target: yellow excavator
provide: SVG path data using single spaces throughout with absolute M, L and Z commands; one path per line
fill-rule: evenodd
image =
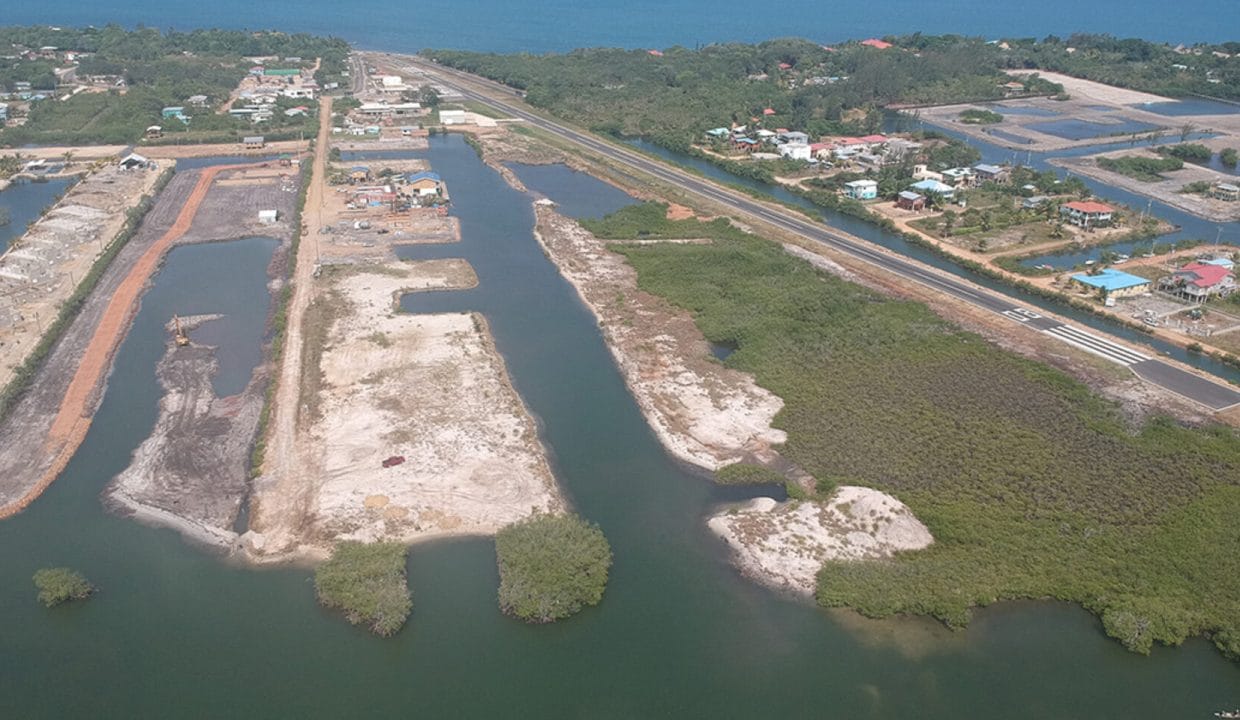
M 178 316 L 174 314 L 174 338 L 175 342 L 178 347 L 184 347 L 189 345 L 190 341 L 187 335 L 183 329 Z

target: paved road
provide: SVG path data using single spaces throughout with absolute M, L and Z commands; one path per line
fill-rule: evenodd
M 535 126 L 670 184 L 678 186 L 710 200 L 724 204 L 771 225 L 881 267 L 890 272 L 1039 330 L 1063 342 L 1130 369 L 1139 377 L 1214 410 L 1220 410 L 1240 404 L 1240 392 L 1220 382 L 1198 376 L 1095 333 L 1048 318 L 1001 293 L 980 288 L 951 276 L 939 273 L 916 261 L 889 254 L 864 241 L 836 233 L 828 226 L 807 220 L 795 213 L 762 202 L 639 153 L 604 142 L 593 136 L 556 123 L 499 98 L 520 96 L 512 88 L 472 75 L 423 61 L 414 60 L 405 69 L 420 72 L 433 72 L 467 99 L 486 104 Z M 493 91 L 486 96 L 452 80 L 460 79 Z M 411 58 L 388 56 L 392 61 L 410 63 Z

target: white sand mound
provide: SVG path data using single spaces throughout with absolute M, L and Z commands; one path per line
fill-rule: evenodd
M 923 549 L 934 542 L 930 532 L 903 503 L 887 494 L 865 487 L 841 486 L 829 500 L 821 502 L 799 501 L 778 502 L 770 498 L 757 498 L 738 508 L 725 509 L 708 520 L 709 527 L 727 542 L 734 552 L 735 560 L 743 572 L 765 584 L 807 595 L 813 595 L 817 574 L 825 562 L 836 560 L 858 560 L 886 558 L 900 551 Z

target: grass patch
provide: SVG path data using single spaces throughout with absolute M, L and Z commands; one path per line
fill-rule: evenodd
M 397 543 L 364 543 L 353 541 L 344 541 L 337 544 L 331 559 L 316 569 L 315 585 L 318 601 L 326 607 L 342 610 L 347 620 L 354 625 L 366 624 L 372 632 L 385 637 L 395 634 L 402 628 L 412 608 L 412 599 L 406 583 L 405 561 L 407 552 L 404 545 Z
M 1176 645 L 1189 635 L 1206 634 L 1229 655 L 1240 656 L 1240 534 L 1222 529 L 1240 512 L 1240 437 L 1223 427 L 1188 429 L 1162 417 L 1133 430 L 1118 410 L 1064 373 L 1004 351 L 939 319 L 923 305 L 889 299 L 818 271 L 769 242 L 699 223 L 693 234 L 714 239 L 713 245 L 616 246 L 638 271 L 640 287 L 692 312 L 708 340 L 736 340 L 740 349 L 728 360 L 786 401 L 774 424 L 789 433 L 783 453 L 817 478 L 843 478 L 897 495 L 930 527 L 938 542 L 926 551 L 902 554 L 892 562 L 828 564 L 819 575 L 818 600 L 823 606 L 849 606 L 873 617 L 902 613 L 930 614 L 956 627 L 968 622 L 971 607 L 1014 598 L 1053 598 L 1078 602 L 1102 617 L 1106 630 L 1132 650 L 1146 652 L 1154 641 Z M 632 225 L 651 210 L 638 206 L 589 226 L 594 230 Z
M 1096 162 L 1101 168 L 1127 176 L 1143 182 L 1157 182 L 1165 179 L 1160 173 L 1176 171 L 1183 168 L 1183 161 L 1176 157 L 1169 157 L 1157 158 L 1138 156 L 1123 156 L 1116 158 L 1098 158 Z
M 547 623 L 570 616 L 601 601 L 613 556 L 608 542 L 598 527 L 573 515 L 540 515 L 505 527 L 496 536 L 497 560 L 500 574 L 499 605 L 505 613 L 532 623 Z
M 959 114 L 961 121 L 966 124 L 993 124 L 1003 122 L 1003 115 L 999 113 L 988 110 L 971 108 L 963 111 Z
M 298 423 L 311 423 L 320 419 L 320 408 L 324 386 L 321 365 L 323 354 L 327 348 L 330 334 L 337 320 L 344 316 L 349 303 L 340 292 L 334 289 L 327 289 L 309 304 L 302 318 L 304 341 L 301 349 L 302 361 L 298 407 Z M 367 339 L 380 344 L 377 335 L 387 342 L 387 338 L 381 333 L 376 333 Z
M 71 600 L 80 600 L 89 597 L 96 589 L 83 575 L 68 568 L 58 567 L 40 569 L 34 574 L 33 579 L 34 584 L 38 590 L 38 600 L 49 608 Z

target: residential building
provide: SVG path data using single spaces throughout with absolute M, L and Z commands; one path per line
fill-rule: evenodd
M 1071 224 L 1085 228 L 1105 227 L 1110 225 L 1113 219 L 1114 209 L 1105 204 L 1093 201 L 1074 201 L 1066 203 L 1060 207 L 1060 212 Z
M 162 137 L 162 127 L 158 125 L 152 125 L 147 128 L 145 132 L 145 139 L 157 139 Z
M 791 159 L 809 161 L 812 156 L 809 144 L 797 143 L 786 143 L 778 147 L 780 156 Z
M 265 138 L 262 136 L 247 136 L 243 138 L 243 145 L 245 149 L 262 149 L 265 145 Z
M 205 95 L 193 95 L 186 99 L 187 105 L 201 107 L 206 107 L 208 104 L 208 97 Z
M 951 199 L 954 195 L 955 187 L 931 178 L 927 178 L 911 185 L 910 187 L 915 190 L 925 194 L 933 193 L 939 196 L 943 199 Z
M 924 196 L 914 192 L 905 190 L 898 193 L 895 205 L 902 209 L 913 211 L 920 211 L 924 209 L 926 204 L 926 199 Z
M 929 170 L 927 165 L 923 164 L 918 164 L 913 166 L 913 180 L 925 180 L 929 179 L 942 183 L 944 178 L 941 173 Z
M 844 188 L 845 195 L 853 199 L 860 200 L 871 200 L 877 198 L 877 181 L 862 179 L 852 181 L 845 183 Z
M 1051 199 L 1047 196 L 1037 195 L 1022 199 L 1021 208 L 1025 210 L 1033 210 L 1039 208 Z
M 1212 298 L 1230 295 L 1236 288 L 1236 279 L 1233 270 L 1224 265 L 1195 261 L 1184 266 L 1171 275 L 1160 279 L 1159 287 L 1196 302 L 1203 302 Z
M 972 167 L 974 172 L 977 182 L 992 182 L 1001 184 L 1005 184 L 1009 182 L 1011 178 L 1010 170 L 1004 167 L 988 164 L 978 164 Z
M 881 50 L 889 49 L 894 46 L 892 44 L 882 40 L 874 38 L 867 39 L 860 42 L 861 45 Z
M 1071 282 L 1082 289 L 1097 291 L 1104 301 L 1111 299 L 1148 293 L 1152 284 L 1148 279 L 1110 268 L 1106 268 L 1094 274 L 1080 273 L 1071 276 Z
M 717 140 L 722 140 L 727 138 L 730 134 L 730 130 L 726 128 L 720 127 L 706 131 L 706 135 Z
M 809 137 L 806 133 L 797 131 L 782 131 L 778 133 L 778 137 L 781 141 L 792 144 L 796 144 L 809 145 Z
M 745 152 L 753 152 L 758 144 L 756 140 L 746 137 L 737 137 L 735 136 L 731 139 L 730 144 L 733 149 Z
M 185 115 L 183 106 L 171 106 L 162 108 L 162 119 L 176 119 L 184 122 L 188 122 L 189 118 Z
M 974 183 L 974 171 L 970 168 L 957 167 L 942 171 L 943 182 L 951 185 L 957 189 L 971 187 Z

